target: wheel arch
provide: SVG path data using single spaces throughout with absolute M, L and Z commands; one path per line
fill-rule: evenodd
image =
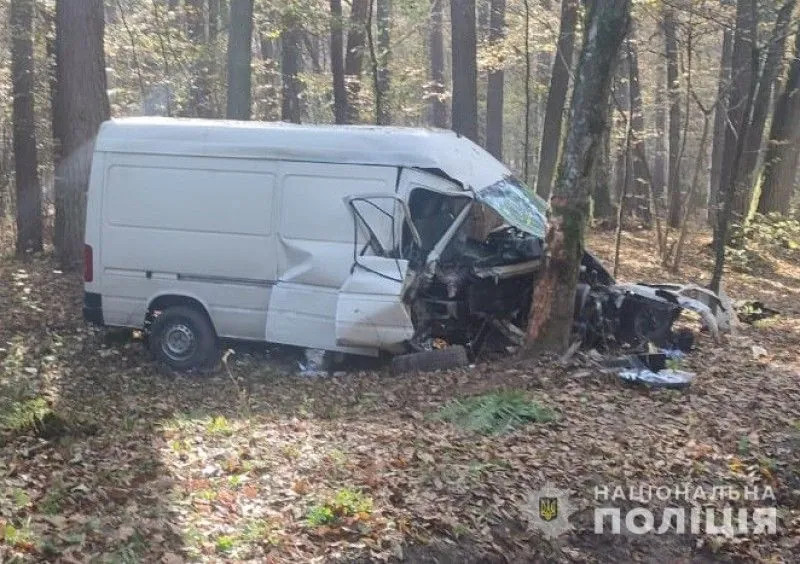
M 169 292 L 162 292 L 151 297 L 148 303 L 146 314 L 146 320 L 152 320 L 155 312 L 164 310 L 171 307 L 182 306 L 194 309 L 205 315 L 210 323 L 216 335 L 216 327 L 213 318 L 207 305 L 201 299 L 194 295 Z

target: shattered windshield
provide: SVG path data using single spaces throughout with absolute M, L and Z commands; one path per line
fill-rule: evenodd
M 477 199 L 497 212 L 508 224 L 536 237 L 544 238 L 546 230 L 546 219 L 547 203 L 514 176 L 508 176 L 501 180 L 477 191 Z

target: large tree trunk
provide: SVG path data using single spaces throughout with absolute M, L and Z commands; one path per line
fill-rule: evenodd
M 430 124 L 435 127 L 447 128 L 447 109 L 445 101 L 446 90 L 445 85 L 445 71 L 443 21 L 443 6 L 444 0 L 431 0 L 430 31 L 429 35 L 430 65 L 430 84 L 426 95 L 429 100 Z
M 345 84 L 344 64 L 343 18 L 341 0 L 330 0 L 331 21 L 330 26 L 331 60 L 331 65 L 333 81 L 334 107 L 334 118 L 336 124 L 345 124 L 347 121 L 347 92 Z
M 486 123 L 486 149 L 499 160 L 502 160 L 503 150 L 504 85 L 504 72 L 502 68 L 494 68 L 488 73 L 487 92 Z M 505 18 L 506 0 L 492 0 L 491 5 L 489 40 L 492 44 L 497 44 L 503 40 L 505 33 Z
M 679 227 L 681 216 L 680 139 L 681 125 L 681 105 L 679 67 L 679 49 L 676 35 L 677 29 L 673 9 L 669 7 L 664 9 L 663 16 L 663 29 L 665 37 L 667 68 L 667 79 L 669 107 L 668 164 L 668 196 L 669 200 L 668 213 L 668 226 L 675 228 Z
M 299 76 L 302 64 L 301 52 L 302 40 L 302 32 L 298 16 L 288 9 L 283 16 L 283 29 L 281 35 L 281 61 L 282 83 L 282 103 L 281 120 L 300 124 L 302 120 L 302 94 L 303 86 Z
M 41 188 L 39 183 L 35 125 L 34 96 L 33 25 L 34 0 L 12 0 L 10 7 L 10 23 L 12 39 L 13 136 L 14 142 L 16 197 L 16 222 L 17 230 L 16 253 L 21 256 L 28 252 L 37 252 L 42 250 Z
M 253 0 L 232 0 L 230 17 L 231 21 L 227 53 L 228 68 L 227 107 L 226 115 L 227 119 L 249 120 L 251 116 L 251 69 L 252 47 L 253 11 Z
M 732 85 L 730 93 L 725 142 L 720 180 L 720 192 L 731 189 L 740 190 L 741 178 L 738 173 L 741 169 L 737 156 L 738 142 L 749 122 L 750 114 L 744 110 L 751 83 L 755 80 L 754 76 L 753 51 L 756 47 L 757 11 L 756 0 L 738 0 L 732 62 Z M 736 209 L 737 195 L 732 193 L 733 212 L 737 221 L 742 218 Z
M 390 83 L 390 77 L 389 64 L 391 52 L 390 42 L 391 26 L 391 0 L 377 0 L 376 7 L 377 39 L 378 46 L 376 91 L 375 95 L 376 103 L 376 121 L 378 125 L 389 125 L 391 121 L 391 115 L 389 99 Z
M 555 56 L 546 106 L 539 161 L 536 188 L 538 194 L 545 199 L 549 198 L 556 165 L 561 144 L 563 112 L 568 90 L 575 40 L 575 32 L 578 16 L 579 0 L 562 0 L 561 17 L 557 51 Z
M 609 90 L 613 64 L 628 28 L 630 7 L 630 0 L 603 0 L 591 2 L 588 7 L 585 39 L 577 70 L 571 105 L 571 119 L 551 200 L 550 220 L 546 238 L 547 250 L 544 270 L 535 285 L 528 332 L 528 343 L 539 350 L 562 351 L 568 346 L 573 323 L 576 286 L 583 252 L 583 237 L 588 213 L 592 174 L 602 147 L 603 133 L 607 126 Z
M 348 94 L 347 119 L 348 123 L 357 123 L 360 118 L 361 101 L 360 96 L 364 54 L 366 46 L 366 29 L 370 4 L 369 0 L 353 0 L 350 17 L 350 25 L 347 36 L 347 50 L 345 60 L 345 67 L 346 85 Z
M 783 214 L 787 214 L 794 189 L 795 174 L 797 170 L 800 151 L 800 32 L 795 35 L 794 57 L 791 64 L 784 90 L 778 98 L 773 118 L 765 160 L 765 168 L 758 208 L 759 213 L 777 212 Z
M 83 256 L 83 241 L 87 190 L 94 139 L 102 122 L 109 118 L 110 112 L 107 90 L 104 53 L 104 35 L 103 0 L 58 0 L 56 14 L 58 69 L 58 89 L 63 116 L 61 134 L 62 158 L 56 169 L 56 174 L 63 183 L 64 191 L 63 244 L 58 255 L 63 269 L 74 269 L 80 266 Z
M 726 27 L 723 33 L 723 41 L 718 84 L 718 102 L 715 110 L 712 151 L 711 164 L 709 176 L 708 213 L 708 219 L 712 226 L 716 223 L 717 204 L 720 185 L 725 142 L 725 137 L 727 126 L 727 115 L 729 94 L 728 90 L 731 77 L 731 71 L 733 47 L 733 31 Z
M 740 166 L 750 121 L 757 83 L 755 73 L 758 62 L 757 29 L 758 0 L 738 0 L 737 7 L 732 64 L 732 86 L 727 119 L 730 125 L 726 131 L 726 142 L 723 162 L 722 179 L 719 196 L 721 209 L 714 233 L 715 261 L 710 287 L 715 292 L 719 291 L 725 263 L 725 248 L 727 244 L 729 223 L 733 214 L 733 207 L 737 192 L 741 187 Z
M 451 0 L 453 90 L 452 111 L 452 130 L 478 143 L 477 67 L 477 48 L 475 0 Z
M 774 85 L 779 75 L 785 51 L 786 38 L 789 32 L 789 22 L 797 0 L 786 0 L 779 10 L 759 81 L 758 89 L 753 108 L 753 113 L 745 144 L 741 168 L 742 189 L 737 192 L 734 204 L 734 214 L 744 217 L 748 214 L 752 200 L 752 192 L 756 178 L 756 169 L 758 165 L 767 120 L 771 104 Z

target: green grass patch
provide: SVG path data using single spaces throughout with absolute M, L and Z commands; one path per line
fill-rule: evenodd
M 36 428 L 37 424 L 44 419 L 47 414 L 51 413 L 50 407 L 45 399 L 39 397 L 11 403 L 0 415 L 0 430 L 24 433 Z
M 529 423 L 541 423 L 553 421 L 555 417 L 555 412 L 528 399 L 522 391 L 508 390 L 452 401 L 442 407 L 436 415 L 435 419 L 452 423 L 466 429 L 485 434 L 498 434 L 512 431 Z
M 359 516 L 364 517 L 370 515 L 373 510 L 373 500 L 358 490 L 350 488 L 344 488 L 339 490 L 323 504 L 312 506 L 306 517 L 307 524 L 312 527 L 333 524 L 344 518 Z

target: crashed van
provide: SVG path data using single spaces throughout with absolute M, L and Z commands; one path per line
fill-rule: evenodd
M 98 325 L 145 329 L 155 358 L 180 371 L 200 366 L 214 358 L 218 339 L 260 341 L 363 355 L 406 354 L 461 345 L 474 352 L 490 340 L 521 341 L 532 298 L 533 279 L 542 265 L 547 206 L 502 164 L 468 139 L 446 131 L 406 128 L 314 126 L 157 118 L 128 118 L 104 122 L 95 141 L 88 195 L 85 241 L 85 319 Z M 596 288 L 614 283 L 598 262 L 586 255 L 579 288 L 578 325 L 603 326 L 618 318 L 604 310 L 591 322 L 598 308 L 613 307 L 624 314 L 620 303 L 598 304 Z M 675 313 L 667 307 L 662 322 Z

